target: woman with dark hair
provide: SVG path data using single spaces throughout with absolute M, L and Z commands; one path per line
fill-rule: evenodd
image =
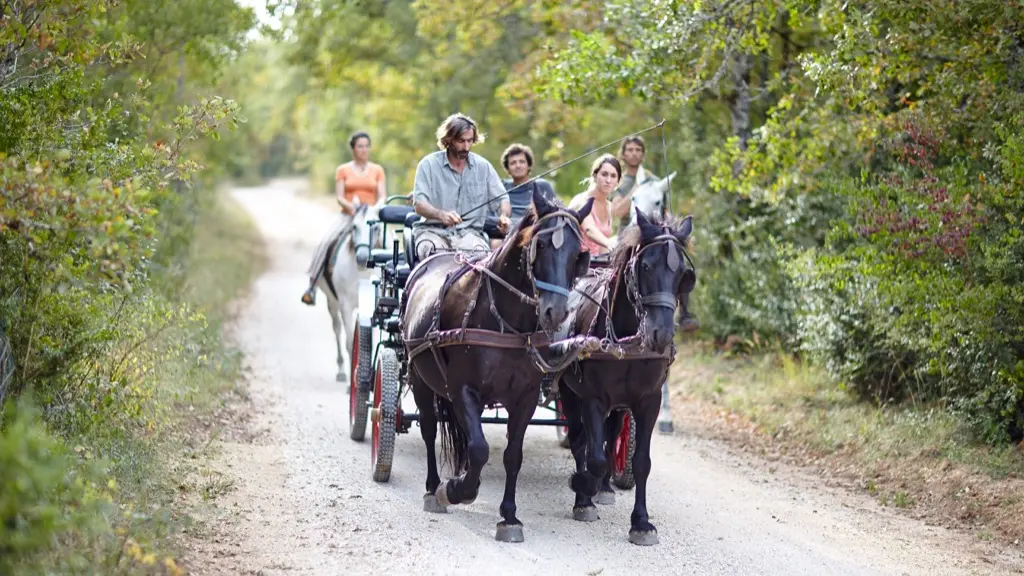
M 349 142 L 353 160 L 340 165 L 336 170 L 336 199 L 341 209 L 341 213 L 335 223 L 318 245 L 308 271 L 310 283 L 301 300 L 308 305 L 315 305 L 316 283 L 324 267 L 324 260 L 330 247 L 341 233 L 351 224 L 352 216 L 362 203 L 379 207 L 386 198 L 385 174 L 381 166 L 369 160 L 371 144 L 370 136 L 364 132 L 357 132 L 350 137 Z
M 613 234 L 612 202 L 610 196 L 620 181 L 622 173 L 621 164 L 613 155 L 605 154 L 596 159 L 592 166 L 588 189 L 574 197 L 569 204 L 569 209 L 578 209 L 592 196 L 595 200 L 591 212 L 581 224 L 584 235 L 583 241 L 586 249 L 594 256 L 605 254 L 613 250 L 617 243 L 617 239 Z

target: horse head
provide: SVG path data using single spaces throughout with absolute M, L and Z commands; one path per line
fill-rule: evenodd
M 361 204 L 356 210 L 352 217 L 351 224 L 352 228 L 346 246 L 350 253 L 360 253 L 357 259 L 362 267 L 369 256 L 370 250 L 381 247 L 382 241 L 381 226 L 369 224 L 377 220 L 379 208 L 375 205 Z
M 647 182 L 638 186 L 632 197 L 633 205 L 642 212 L 650 217 L 661 217 L 665 214 L 667 199 L 667 193 L 670 183 L 677 174 L 673 172 L 666 177 L 658 180 Z M 636 224 L 635 214 L 631 223 Z
M 659 218 L 649 217 L 637 208 L 634 213 L 638 224 L 633 234 L 639 234 L 639 238 L 628 251 L 629 259 L 623 271 L 628 296 L 640 321 L 640 333 L 644 335 L 646 347 L 660 354 L 671 344 L 675 330 L 674 317 L 677 304 L 682 295 L 692 291 L 696 278 L 692 267 L 687 266 L 689 259 L 684 248 L 692 231 L 692 216 L 688 216 L 676 224 L 664 222 Z
M 593 198 L 578 210 L 572 210 L 548 201 L 541 193 L 534 190 L 533 207 L 521 221 L 515 237 L 523 251 L 527 274 L 532 284 L 537 303 L 538 320 L 542 331 L 553 332 L 569 315 L 568 297 L 576 279 L 586 274 L 589 269 L 590 259 L 589 252 L 583 251 L 582 235 L 580 223 L 589 215 L 593 205 Z

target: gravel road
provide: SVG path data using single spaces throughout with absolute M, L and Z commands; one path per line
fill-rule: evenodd
M 493 540 L 503 482 L 504 427 L 485 424 L 491 453 L 478 499 L 470 506 L 452 507 L 447 515 L 432 515 L 421 510 L 425 476 L 425 451 L 417 426 L 398 438 L 391 482 L 379 485 L 371 480 L 369 441 L 359 444 L 348 439 L 347 393 L 336 381 L 334 337 L 321 293 L 316 309 L 300 304 L 305 269 L 313 247 L 334 216 L 326 206 L 295 195 L 293 183 L 284 182 L 257 188 L 236 189 L 234 195 L 253 216 L 266 240 L 272 266 L 255 284 L 232 334 L 246 351 L 253 410 L 247 438 L 224 441 L 217 467 L 233 479 L 233 489 L 216 500 L 220 519 L 212 523 L 215 534 L 195 543 L 188 564 L 197 574 L 475 574 L 644 575 L 667 574 L 819 575 L 888 574 L 1023 574 L 1021 557 L 964 535 L 925 525 L 875 506 L 870 498 L 822 488 L 815 478 L 798 470 L 766 468 L 679 429 L 674 436 L 655 436 L 648 504 L 662 543 L 645 549 L 626 542 L 633 492 L 619 492 L 616 505 L 600 507 L 600 521 L 586 525 L 571 520 L 572 495 L 566 484 L 573 465 L 568 451 L 558 447 L 551 427 L 532 427 L 527 434 L 525 460 L 518 486 L 519 518 L 525 523 L 525 544 L 502 544 Z

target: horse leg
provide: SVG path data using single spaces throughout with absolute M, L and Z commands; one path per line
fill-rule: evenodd
M 327 297 L 327 307 L 330 315 L 335 336 L 337 355 L 336 359 L 338 370 L 336 377 L 336 381 L 340 383 L 347 383 L 342 346 L 342 338 L 343 330 L 340 306 L 341 304 L 333 295 L 328 292 Z
M 610 464 L 614 462 L 614 448 L 624 425 L 625 410 L 613 410 L 606 419 L 604 424 L 605 436 L 606 439 L 604 453 L 609 465 L 606 472 L 602 478 L 600 490 L 596 499 L 597 503 L 604 505 L 611 505 L 615 503 L 615 492 L 611 485 L 611 478 L 614 471 L 614 466 Z
M 575 500 L 572 511 L 573 518 L 578 521 L 590 522 L 598 520 L 598 514 L 591 495 L 585 492 L 582 488 L 585 482 L 588 438 L 582 420 L 582 400 L 567 386 L 559 386 L 559 394 L 562 405 L 563 413 L 568 425 L 568 435 L 570 446 L 576 465 L 576 471 L 570 479 L 570 486 L 575 494 Z
M 588 494 L 594 496 L 599 492 L 601 482 L 609 468 L 609 462 L 605 454 L 605 423 L 607 416 L 607 411 L 602 401 L 595 399 L 583 399 L 583 419 L 588 436 L 587 461 L 588 480 L 586 488 Z
M 354 311 L 354 305 L 359 297 L 350 291 L 346 290 L 339 293 L 338 305 L 340 316 L 340 323 L 343 330 L 344 340 L 339 333 L 339 365 L 338 382 L 344 382 L 342 376 L 351 370 L 351 356 L 356 334 L 354 323 L 355 316 Z M 354 381 L 356 374 L 348 374 L 348 378 Z
M 459 477 L 441 483 L 435 494 L 440 505 L 456 504 L 469 504 L 475 501 L 478 494 L 482 469 L 488 460 L 489 449 L 482 427 L 482 406 L 476 391 L 467 386 L 462 386 L 460 395 L 456 396 L 457 401 L 452 402 L 455 414 L 466 434 L 466 443 L 465 447 L 468 470 Z
M 655 394 L 646 397 L 632 406 L 632 414 L 635 419 L 636 447 L 632 461 L 633 472 L 636 483 L 635 488 L 635 502 L 631 517 L 631 527 L 629 533 L 629 541 L 634 544 L 647 546 L 658 543 L 657 529 L 650 523 L 646 503 L 646 492 L 647 482 L 651 468 L 651 441 L 659 410 L 660 395 Z
M 570 480 L 570 486 L 577 495 L 581 493 L 591 498 L 597 495 L 600 487 L 600 483 L 608 468 L 608 462 L 604 452 L 604 425 L 606 412 L 601 401 L 585 397 L 582 401 L 582 417 L 583 427 L 586 433 L 585 443 L 586 463 L 586 470 L 574 473 Z
M 446 507 L 439 505 L 434 494 L 441 482 L 438 471 L 436 452 L 437 427 L 438 423 L 434 405 L 435 394 L 420 378 L 414 369 L 410 368 L 408 380 L 419 412 L 421 434 L 426 448 L 427 460 L 426 494 L 424 496 L 424 511 L 442 513 L 447 511 Z
M 500 506 L 500 513 L 503 519 L 497 526 L 496 540 L 504 542 L 523 542 L 524 538 L 522 522 L 516 518 L 515 494 L 518 475 L 522 467 L 524 437 L 536 404 L 536 394 L 528 394 L 518 400 L 515 406 L 508 409 L 509 418 L 507 427 L 508 433 L 508 442 L 503 458 L 506 475 L 505 488 L 502 502 Z

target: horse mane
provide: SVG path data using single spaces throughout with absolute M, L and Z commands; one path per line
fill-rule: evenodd
M 515 229 L 513 234 L 510 235 L 521 248 L 525 248 L 531 241 L 533 236 L 533 225 L 538 221 L 538 217 L 535 206 L 531 204 L 528 208 Z
M 664 219 L 657 215 L 649 218 L 649 223 L 642 223 L 632 224 L 620 232 L 618 245 L 613 250 L 610 255 L 612 269 L 618 271 L 624 269 L 635 250 L 645 245 L 658 236 L 665 234 L 674 235 L 674 231 L 680 227 L 685 218 L 679 217 L 671 217 Z M 692 242 L 692 238 L 688 238 L 687 243 Z

